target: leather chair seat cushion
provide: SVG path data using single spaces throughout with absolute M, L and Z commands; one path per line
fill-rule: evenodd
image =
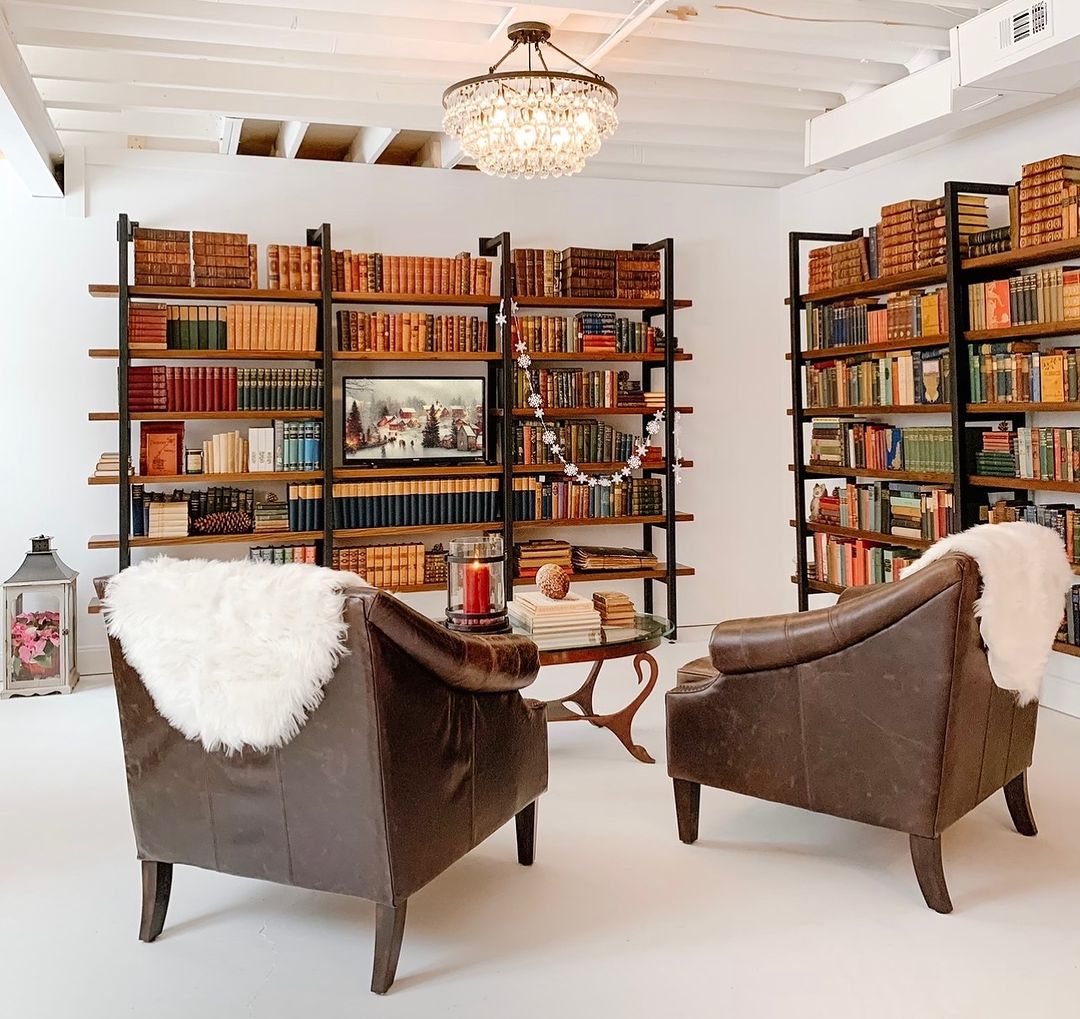
M 700 682 L 716 678 L 720 674 L 709 656 L 705 656 L 687 663 L 678 670 L 677 677 L 677 685 Z

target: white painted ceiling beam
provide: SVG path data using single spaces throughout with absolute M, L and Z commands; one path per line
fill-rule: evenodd
M 103 149 L 129 148 L 158 150 L 191 153 L 195 152 L 218 153 L 218 142 L 169 138 L 119 133 L 73 131 L 61 130 L 58 134 L 66 147 L 81 147 L 91 151 Z
M 310 124 L 304 121 L 290 120 L 282 123 L 277 136 L 274 147 L 274 155 L 280 157 L 291 159 L 295 158 Z
M 758 151 L 744 151 L 688 145 L 652 146 L 619 142 L 611 140 L 603 145 L 597 158 L 608 164 L 623 164 L 643 166 L 676 166 L 718 170 L 734 170 L 803 175 L 806 171 L 803 153 L 782 153 Z
M 33 196 L 38 197 L 63 197 L 63 191 L 57 179 L 58 168 L 62 164 L 64 148 L 6 23 L 0 11 L 0 151 Z
M 350 147 L 346 160 L 350 162 L 374 163 L 390 144 L 399 132 L 398 129 L 385 127 L 360 127 Z
M 149 113 L 122 111 L 88 111 L 56 110 L 51 113 L 53 122 L 58 132 L 66 130 L 83 132 L 116 133 L 208 141 L 218 141 L 220 137 L 220 119 L 210 114 Z

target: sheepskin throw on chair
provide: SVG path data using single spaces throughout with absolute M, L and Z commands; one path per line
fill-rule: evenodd
M 978 562 L 984 588 L 975 609 L 993 678 L 998 687 L 1016 691 L 1020 705 L 1039 699 L 1043 678 L 1053 643 L 1063 616 L 1065 596 L 1076 580 L 1059 535 L 1052 529 L 1026 521 L 979 525 L 936 542 L 918 561 L 903 572 L 905 577 L 952 551 L 967 554 Z
M 239 751 L 246 747 L 260 752 L 284 745 L 295 736 L 311 711 L 321 702 L 323 689 L 345 651 L 344 602 L 351 592 L 368 586 L 359 576 L 304 564 L 275 564 L 251 561 L 176 560 L 163 555 L 125 570 L 109 580 L 103 607 L 108 632 L 119 640 L 126 658 L 138 670 L 159 712 L 188 739 L 199 740 L 207 750 Z

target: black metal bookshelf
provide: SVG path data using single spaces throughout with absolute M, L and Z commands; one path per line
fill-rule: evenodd
M 487 434 L 497 437 L 484 464 L 448 469 L 447 473 L 499 475 L 505 510 L 499 523 L 507 552 L 506 589 L 523 582 L 513 577 L 513 542 L 519 529 L 631 524 L 641 523 L 643 547 L 653 550 L 655 528 L 663 531 L 664 561 L 660 570 L 628 570 L 626 578 L 643 581 L 645 611 L 654 611 L 654 582 L 666 584 L 666 616 L 677 626 L 677 578 L 694 572 L 677 560 L 677 524 L 691 518 L 676 509 L 676 478 L 672 460 L 675 447 L 676 365 L 688 355 L 676 355 L 675 311 L 691 304 L 675 298 L 674 247 L 672 239 L 634 245 L 634 249 L 660 251 L 663 287 L 661 300 L 582 299 L 522 297 L 521 307 L 587 310 L 594 307 L 639 312 L 646 323 L 662 316 L 665 342 L 662 354 L 614 357 L 611 361 L 640 363 L 643 388 L 649 388 L 655 371 L 665 372 L 665 462 L 641 466 L 641 474 L 664 473 L 664 512 L 660 516 L 539 522 L 513 519 L 515 416 L 505 411 L 513 407 L 516 367 L 510 303 L 499 297 L 335 293 L 330 225 L 326 223 L 306 231 L 306 244 L 321 248 L 321 286 L 315 291 L 133 287 L 130 282 L 131 244 L 138 223 L 121 213 L 117 222 L 118 286 L 90 285 L 92 296 L 117 298 L 119 347 L 91 349 L 91 357 L 117 359 L 117 413 L 92 413 L 91 420 L 117 420 L 120 463 L 124 466 L 132 456 L 131 427 L 141 416 L 132 414 L 128 400 L 128 370 L 131 362 L 182 357 L 228 361 L 295 360 L 320 364 L 323 371 L 323 412 L 323 433 L 319 470 L 305 473 L 305 479 L 323 483 L 323 526 L 321 532 L 290 532 L 167 539 L 132 538 L 131 529 L 131 478 L 121 469 L 118 485 L 118 534 L 92 536 L 90 548 L 117 548 L 119 569 L 130 566 L 132 547 L 242 543 L 266 545 L 315 542 L 319 563 L 331 565 L 335 543 L 357 544 L 366 532 L 333 527 L 333 490 L 335 479 L 354 481 L 376 478 L 409 479 L 431 475 L 431 467 L 372 468 L 335 467 L 344 424 L 335 410 L 335 366 L 349 360 L 359 372 L 368 360 L 409 362 L 420 358 L 387 353 L 376 358 L 336 356 L 334 312 L 337 304 L 470 306 L 487 315 L 488 348 L 474 355 L 426 353 L 422 360 L 474 360 L 487 366 Z M 317 349 L 292 356 L 276 351 L 165 351 L 132 348 L 128 330 L 130 306 L 141 299 L 161 302 L 250 301 L 299 302 L 317 307 Z M 499 294 L 512 294 L 511 234 L 505 231 L 478 239 L 478 255 L 499 260 Z M 380 528 L 370 536 L 379 540 L 452 530 L 460 525 L 432 525 L 421 528 Z M 215 484 L 217 474 L 170 476 L 168 485 L 187 478 L 195 485 Z M 577 362 L 575 354 L 544 354 L 544 363 Z M 647 421 L 651 413 L 628 407 L 624 414 Z M 288 481 L 266 474 L 249 475 L 252 482 Z M 617 571 L 605 571 L 595 579 L 606 582 L 621 579 Z M 561 476 L 559 465 L 531 472 Z M 558 420 L 560 408 L 550 408 L 547 416 Z M 604 363 L 604 355 L 588 356 L 589 362 Z M 181 411 L 161 418 L 186 417 Z M 232 482 L 245 475 L 224 475 Z M 215 418 L 212 412 L 192 416 Z M 91 477 L 93 484 L 109 482 Z

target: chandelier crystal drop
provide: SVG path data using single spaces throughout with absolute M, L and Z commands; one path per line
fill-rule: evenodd
M 537 21 L 511 25 L 508 34 L 513 46 L 485 75 L 459 81 L 444 91 L 444 131 L 459 141 L 464 152 L 475 160 L 480 170 L 491 175 L 529 178 L 568 175 L 579 172 L 618 126 L 616 111 L 618 91 L 601 77 L 550 43 L 550 27 Z M 541 48 L 543 44 L 579 66 L 584 74 L 548 70 Z M 522 44 L 528 52 L 527 70 L 498 72 L 498 67 Z M 534 53 L 541 67 L 533 68 Z

